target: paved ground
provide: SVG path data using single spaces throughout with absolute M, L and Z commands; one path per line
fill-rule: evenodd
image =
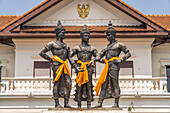
M 46 109 L 0 109 L 0 113 L 40 113 L 45 110 L 48 110 Z
M 55 110 L 41 109 L 0 109 L 0 113 L 129 113 L 126 111 L 118 110 L 112 111 L 114 110 Z
M 0 109 L 0 113 L 129 113 L 131 112 L 129 112 L 126 110 L 120 111 L 122 110 L 113 110 L 115 111 L 111 110 L 57 110 L 53 111 L 55 110 L 41 109 Z M 132 112 L 131 113 L 170 113 L 170 109 L 161 110 L 145 109 L 138 109 Z

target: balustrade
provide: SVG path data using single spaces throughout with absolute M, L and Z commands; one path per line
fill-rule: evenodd
M 2 89 L 4 89 L 0 92 L 9 93 L 23 93 L 27 92 L 44 93 L 52 93 L 52 86 L 53 88 L 52 78 L 3 78 L 2 81 L 3 84 L 5 84 Z M 166 78 L 120 78 L 119 83 L 121 90 L 122 93 L 132 93 L 139 92 L 148 93 L 155 92 L 159 93 L 166 92 Z M 74 94 L 76 82 L 75 83 L 75 78 L 72 78 L 72 89 L 71 94 Z M 97 78 L 93 79 L 93 85 L 95 85 L 97 81 Z

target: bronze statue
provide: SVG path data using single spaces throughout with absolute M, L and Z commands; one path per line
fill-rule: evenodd
M 71 108 L 71 106 L 69 104 L 70 93 L 72 85 L 71 79 L 70 76 L 71 75 L 68 67 L 67 60 L 68 59 L 71 65 L 78 71 L 80 71 L 80 69 L 76 67 L 75 61 L 70 58 L 70 47 L 62 41 L 65 39 L 65 28 L 62 26 L 60 21 L 59 21 L 56 28 L 55 29 L 56 36 L 56 40 L 49 42 L 43 49 L 40 53 L 40 56 L 45 59 L 52 63 L 53 77 L 54 86 L 53 87 L 53 98 L 55 101 L 55 107 L 58 108 L 62 108 L 62 107 L 59 103 L 59 98 L 64 98 L 64 107 L 67 108 Z M 51 51 L 53 55 L 53 58 L 50 58 L 46 53 L 49 51 Z
M 120 67 L 119 63 L 128 59 L 131 55 L 129 51 L 126 46 L 122 43 L 119 42 L 115 40 L 116 32 L 116 31 L 113 27 L 111 22 L 109 22 L 109 26 L 107 30 L 106 31 L 107 39 L 110 43 L 98 54 L 98 56 L 93 59 L 89 64 L 93 63 L 96 61 L 98 61 L 102 63 L 105 63 L 105 66 L 102 73 L 101 74 L 98 80 L 94 90 L 96 91 L 96 94 L 97 96 L 100 90 L 100 92 L 98 104 L 95 107 L 97 108 L 102 107 L 103 100 L 109 98 L 115 98 L 115 103 L 113 107 L 114 108 L 119 108 L 120 89 L 119 86 L 119 73 Z M 120 60 L 119 56 L 122 50 L 125 54 Z M 105 55 L 105 59 L 101 59 L 104 57 Z M 100 89 L 100 87 L 101 88 L 101 92 Z
M 87 101 L 87 108 L 91 108 L 91 103 L 94 99 L 93 98 L 93 90 L 92 77 L 93 69 L 92 65 L 88 65 L 92 58 L 92 56 L 96 57 L 97 55 L 97 51 L 94 47 L 89 44 L 89 37 L 90 33 L 87 29 L 85 24 L 84 27 L 80 33 L 82 41 L 81 40 L 81 45 L 80 45 L 73 47 L 71 54 L 71 58 L 72 57 L 75 55 L 77 55 L 78 60 L 77 63 L 78 66 L 84 69 L 84 72 L 78 72 L 77 75 L 76 80 L 75 80 L 77 84 L 76 85 L 76 91 L 74 100 L 78 102 L 78 107 L 80 110 L 81 106 L 81 101 Z

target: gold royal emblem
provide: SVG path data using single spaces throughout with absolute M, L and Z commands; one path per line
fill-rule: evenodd
M 88 15 L 90 10 L 90 5 L 88 4 L 87 5 L 84 4 L 81 6 L 81 4 L 79 4 L 77 5 L 77 9 L 80 18 L 81 17 L 82 19 L 85 19 Z M 80 6 L 81 6 L 81 7 Z

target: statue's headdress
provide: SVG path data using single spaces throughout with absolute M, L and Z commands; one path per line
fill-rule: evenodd
M 106 32 L 110 32 L 115 35 L 116 35 L 116 31 L 113 27 L 111 21 L 109 21 L 108 28 L 106 31 Z
M 81 38 L 85 32 L 86 33 L 90 34 L 90 32 L 88 30 L 86 25 L 85 24 L 83 28 L 80 32 Z
M 55 29 L 56 36 L 57 35 L 63 30 L 65 30 L 64 25 L 63 27 L 60 21 L 59 20 Z

